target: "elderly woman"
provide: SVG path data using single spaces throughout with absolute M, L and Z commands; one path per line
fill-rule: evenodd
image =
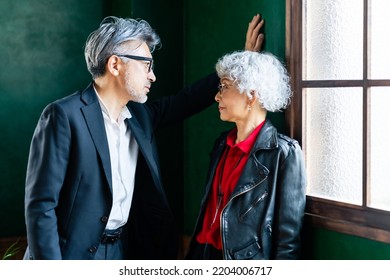
M 279 133 L 266 117 L 268 111 L 279 111 L 288 105 L 291 95 L 288 76 L 286 70 L 277 58 L 270 54 L 246 51 L 227 54 L 218 61 L 216 68 L 220 80 L 219 91 L 215 97 L 222 121 L 235 122 L 236 128 L 224 133 L 217 139 L 212 153 L 206 188 L 199 215 L 187 257 L 189 259 L 299 259 L 300 243 L 300 236 L 304 214 L 306 177 L 301 149 L 297 141 Z

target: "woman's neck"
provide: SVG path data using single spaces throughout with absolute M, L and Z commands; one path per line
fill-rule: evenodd
M 240 123 L 236 123 L 237 131 L 236 144 L 237 144 L 243 141 L 248 138 L 248 137 L 266 118 L 266 111 L 265 114 L 257 114 L 253 116 L 254 117 L 248 119 L 244 122 Z

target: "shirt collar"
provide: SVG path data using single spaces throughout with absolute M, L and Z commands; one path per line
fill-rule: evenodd
M 265 122 L 264 120 L 263 122 L 259 124 L 245 140 L 235 145 L 235 141 L 237 137 L 237 128 L 235 128 L 231 131 L 230 132 L 227 137 L 227 143 L 231 148 L 235 147 L 239 148 L 243 152 L 247 154 L 250 152 L 254 144 L 261 129 Z

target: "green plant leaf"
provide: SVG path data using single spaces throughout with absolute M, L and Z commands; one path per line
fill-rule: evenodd
M 18 243 L 19 239 L 12 244 L 10 246 L 3 255 L 2 260 L 5 260 L 10 258 L 15 255 L 20 251 L 21 247 Z

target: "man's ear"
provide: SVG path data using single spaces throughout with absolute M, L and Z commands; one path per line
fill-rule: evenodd
M 119 75 L 119 71 L 120 65 L 119 67 L 120 61 L 119 56 L 113 55 L 108 59 L 106 66 L 108 71 L 114 76 L 118 76 Z

